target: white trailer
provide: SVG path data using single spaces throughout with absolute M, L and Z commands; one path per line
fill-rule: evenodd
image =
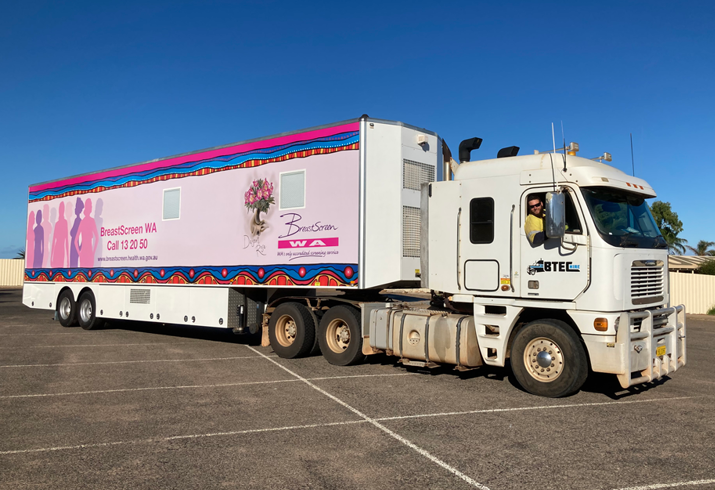
M 514 146 L 499 153 L 510 158 L 468 162 L 480 139 L 462 141 L 458 165 L 439 135 L 407 124 L 362 117 L 358 119 L 30 186 L 29 190 L 27 260 L 23 301 L 27 306 L 55 310 L 59 322 L 89 329 L 108 319 L 187 324 L 263 333 L 264 344 L 286 359 L 320 352 L 332 364 L 349 365 L 381 351 L 398 357 L 403 364 L 431 367 L 451 363 L 461 370 L 487 365 L 503 366 L 509 357 L 516 378 L 527 391 L 544 396 L 564 396 L 579 389 L 590 370 L 617 374 L 624 387 L 661 377 L 685 364 L 685 318 L 683 306 L 669 307 L 666 249 L 643 199 L 656 196 L 647 183 L 608 166 L 571 155 L 550 153 L 518 157 Z M 525 237 L 526 198 L 534 193 L 547 200 L 546 240 L 534 247 Z M 424 303 L 402 302 L 380 293 L 387 288 L 421 287 L 432 291 Z

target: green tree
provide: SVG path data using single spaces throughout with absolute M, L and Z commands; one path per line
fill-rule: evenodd
M 684 253 L 687 240 L 678 237 L 678 234 L 683 231 L 683 223 L 678 219 L 678 215 L 672 210 L 669 202 L 654 201 L 650 207 L 652 214 L 661 233 L 666 241 L 668 248 L 670 254 Z
M 708 260 L 699 267 L 697 271 L 700 274 L 715 275 L 715 260 Z
M 686 248 L 694 253 L 695 255 L 700 256 L 715 255 L 715 250 L 710 249 L 710 247 L 715 246 L 715 242 L 711 242 L 703 240 L 700 240 L 696 246 L 697 247 L 693 247 L 686 245 Z

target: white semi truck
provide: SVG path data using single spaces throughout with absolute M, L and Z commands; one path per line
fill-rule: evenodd
M 406 365 L 429 367 L 452 365 L 459 370 L 510 364 L 517 381 L 530 393 L 552 397 L 566 396 L 581 388 L 590 371 L 616 374 L 623 388 L 659 379 L 686 363 L 684 306 L 669 306 L 667 249 L 645 201 L 656 194 L 646 182 L 599 162 L 578 157 L 570 149 L 517 157 L 518 147 L 504 148 L 495 159 L 469 161 L 482 140 L 473 137 L 460 143 L 458 164 L 438 134 L 406 124 L 363 117 L 352 120 L 34 185 L 29 188 L 27 259 L 23 300 L 26 306 L 54 310 L 61 325 L 90 329 L 110 319 L 197 325 L 263 334 L 263 341 L 284 359 L 321 352 L 328 362 L 338 365 L 356 364 L 370 354 L 387 353 Z M 545 202 L 544 234 L 532 244 L 524 231 L 528 200 Z M 429 290 L 423 301 L 405 301 L 385 293 L 386 288 L 416 288 Z

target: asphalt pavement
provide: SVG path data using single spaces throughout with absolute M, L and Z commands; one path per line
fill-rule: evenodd
M 592 375 L 581 391 L 565 399 L 538 398 L 521 390 L 506 369 L 484 368 L 461 374 L 446 367 L 430 371 L 404 367 L 384 356 L 371 356 L 366 364 L 348 367 L 331 366 L 320 356 L 285 361 L 247 337 L 234 336 L 230 331 L 141 323 L 113 323 L 95 331 L 61 327 L 50 312 L 23 307 L 20 290 L 0 290 L 0 489 L 91 488 L 181 489 L 202 488 L 370 489 L 405 488 L 456 489 L 606 489 L 715 488 L 715 365 L 710 357 L 715 351 L 715 321 L 710 317 L 688 316 L 687 330 L 688 365 L 658 382 L 622 391 L 614 376 Z

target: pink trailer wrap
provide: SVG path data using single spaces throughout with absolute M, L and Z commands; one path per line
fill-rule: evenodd
M 27 249 L 29 259 L 24 281 L 28 282 L 66 282 L 349 287 L 358 285 L 360 137 L 359 122 L 345 124 L 219 148 L 31 186 L 29 192 Z

